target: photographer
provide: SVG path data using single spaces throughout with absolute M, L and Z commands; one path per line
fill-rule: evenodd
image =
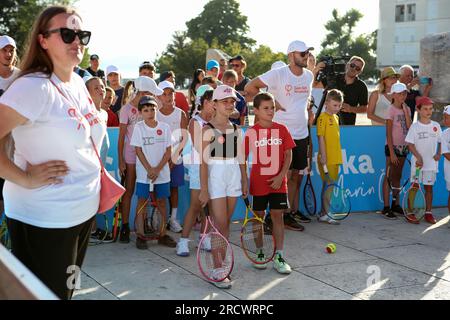
M 407 86 L 409 91 L 405 102 L 411 110 L 411 116 L 414 121 L 414 117 L 416 105 L 416 98 L 421 96 L 429 97 L 429 94 L 432 88 L 432 81 L 430 77 L 428 84 L 425 86 L 423 94 L 421 95 L 419 91 L 412 88 L 418 86 L 420 82 L 419 77 L 414 77 L 414 69 L 409 65 L 404 65 L 399 69 L 400 76 L 399 81 Z
M 356 113 L 366 113 L 368 104 L 368 89 L 365 83 L 358 77 L 363 71 L 365 66 L 365 62 L 361 57 L 353 56 L 347 64 L 345 74 L 341 76 L 338 76 L 337 83 L 337 89 L 341 90 L 344 94 L 344 103 L 339 116 L 341 125 L 355 125 L 356 121 Z

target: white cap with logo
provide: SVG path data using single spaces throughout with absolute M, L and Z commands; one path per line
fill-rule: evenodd
M 297 40 L 290 43 L 288 49 L 287 54 L 289 54 L 293 52 L 302 52 L 311 51 L 315 49 L 312 47 L 307 46 L 303 41 L 299 41 Z
M 2 35 L 4 36 L 0 36 L 0 49 L 2 49 L 7 46 L 10 45 L 15 48 L 17 48 L 16 45 L 15 40 L 12 38 L 6 35 Z
M 219 100 L 223 100 L 228 98 L 232 98 L 237 101 L 238 99 L 235 89 L 226 85 L 219 85 L 214 91 L 213 95 L 213 99 L 214 101 Z

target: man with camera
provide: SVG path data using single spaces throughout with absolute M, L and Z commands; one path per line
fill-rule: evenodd
M 359 113 L 367 113 L 368 97 L 368 89 L 365 83 L 358 77 L 363 71 L 365 66 L 365 62 L 361 57 L 353 56 L 346 65 L 344 74 L 340 74 L 336 76 L 335 84 L 329 85 L 326 89 L 338 89 L 344 93 L 344 103 L 339 116 L 341 125 L 355 125 L 356 121 L 356 115 Z M 321 62 L 316 66 L 322 70 L 327 66 L 324 62 Z
M 277 69 L 271 70 L 260 76 L 250 81 L 245 87 L 246 101 L 251 102 L 255 95 L 262 89 L 267 87 L 269 92 L 275 96 L 277 111 L 273 120 L 286 126 L 295 142 L 296 146 L 292 152 L 292 162 L 290 170 L 288 173 L 288 198 L 291 209 L 294 203 L 294 198 L 299 196 L 298 186 L 303 176 L 298 173 L 308 167 L 307 154 L 309 141 L 308 122 L 308 104 L 314 78 L 313 73 L 307 69 L 307 64 L 310 52 L 313 48 L 309 47 L 303 41 L 294 41 L 289 45 L 287 53 L 288 53 L 289 65 Z M 298 212 L 290 212 L 285 214 L 284 219 L 285 225 L 292 230 L 303 231 L 304 227 L 296 221 L 296 217 L 300 222 L 309 222 L 312 220 Z

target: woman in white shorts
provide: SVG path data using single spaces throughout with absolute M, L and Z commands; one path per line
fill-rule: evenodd
M 214 107 L 216 112 L 214 117 L 203 129 L 203 136 L 202 151 L 203 160 L 200 166 L 200 173 L 201 189 L 199 198 L 203 207 L 209 203 L 210 207 L 211 217 L 215 226 L 224 237 L 228 238 L 230 221 L 235 208 L 238 197 L 248 195 L 248 181 L 246 173 L 242 147 L 242 136 L 241 129 L 236 125 L 231 124 L 229 117 L 234 110 L 237 97 L 234 89 L 225 85 L 221 85 L 213 92 Z M 229 279 L 218 283 L 213 283 L 222 288 L 231 288 L 231 283 Z
M 200 155 L 202 144 L 202 128 L 214 117 L 213 87 L 208 86 L 204 86 L 206 90 L 198 91 L 198 96 L 201 96 L 199 108 L 200 113 L 196 114 L 191 120 L 188 126 L 191 149 L 189 160 L 189 162 L 185 161 L 186 167 L 188 168 L 190 184 L 190 190 L 191 194 L 190 201 L 190 206 L 184 219 L 183 230 L 179 241 L 177 245 L 177 256 L 187 257 L 190 254 L 188 245 L 190 232 L 195 222 L 197 216 L 198 216 L 202 209 L 199 198 L 201 188 L 200 181 Z M 204 219 L 202 219 L 201 232 L 204 230 Z M 198 239 L 202 239 L 202 234 L 200 234 Z

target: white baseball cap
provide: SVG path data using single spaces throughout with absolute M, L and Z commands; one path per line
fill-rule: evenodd
M 289 45 L 287 53 L 288 54 L 292 52 L 303 52 L 315 50 L 313 49 L 315 48 L 307 46 L 303 41 L 299 41 L 298 40 L 291 42 Z
M 16 47 L 16 43 L 14 39 L 6 35 L 2 36 L 0 36 L 0 49 L 2 49 L 7 46 L 10 45 L 14 47 L 14 48 L 18 48 Z
M 444 110 L 444 114 L 450 115 L 450 105 L 446 105 L 448 106 L 445 106 L 443 110 Z
M 400 82 L 398 82 L 393 85 L 392 85 L 390 94 L 399 93 L 401 93 L 408 90 L 405 84 Z
M 134 82 L 134 87 L 135 87 L 137 91 L 144 92 L 149 92 L 155 95 L 155 96 L 159 96 L 163 94 L 163 90 L 160 89 L 152 78 L 145 76 L 141 76 L 137 78 L 136 78 Z
M 175 88 L 172 82 L 168 81 L 161 81 L 158 86 L 159 89 L 164 90 L 168 88 L 173 90 L 174 92 L 175 90 Z
M 226 85 L 220 85 L 214 90 L 213 97 L 213 101 L 226 99 L 228 98 L 232 98 L 237 101 L 238 99 L 235 89 Z
M 120 73 L 119 68 L 113 65 L 111 65 L 106 68 L 106 76 L 107 76 L 111 73 L 116 73 L 120 75 L 121 75 L 121 71 Z

